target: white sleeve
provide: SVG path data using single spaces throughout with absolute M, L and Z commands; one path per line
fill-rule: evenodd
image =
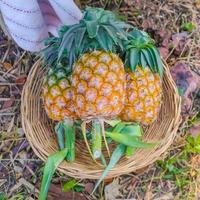
M 57 29 L 63 24 L 71 24 L 78 23 L 82 16 L 81 12 L 72 0 L 61 0 L 61 2 L 57 0 L 8 0 L 0 0 L 0 10 L 7 28 L 11 36 L 20 47 L 26 50 L 31 51 L 39 51 L 43 46 L 42 41 L 48 37 L 48 31 L 55 35 L 57 34 Z M 65 10 L 69 10 L 70 14 L 65 11 Z
M 76 5 L 73 0 L 49 0 L 50 3 L 63 24 L 74 24 L 78 23 L 81 18 L 82 18 L 82 14 L 80 10 Z

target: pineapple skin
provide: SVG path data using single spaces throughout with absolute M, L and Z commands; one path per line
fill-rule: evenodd
M 60 121 L 65 119 L 66 118 L 73 119 L 77 118 L 76 114 L 75 113 L 74 107 L 72 99 L 72 91 L 70 82 L 68 78 L 67 77 L 67 73 L 65 68 L 61 66 L 59 67 L 53 68 L 49 70 L 48 74 L 44 80 L 43 89 L 42 95 L 43 103 L 45 110 L 49 118 L 56 121 Z
M 120 114 L 120 118 L 125 121 L 139 122 L 140 123 L 144 125 L 148 125 L 154 122 L 156 119 L 158 115 L 161 106 L 162 98 L 162 81 L 158 73 L 154 73 L 147 67 L 143 68 L 139 66 L 138 65 L 135 72 L 128 71 L 126 74 L 127 87 L 126 90 L 126 97 L 125 104 L 124 108 Z
M 81 119 L 102 118 L 112 118 L 117 116 L 122 110 L 124 106 L 126 81 L 125 80 L 125 72 L 123 63 L 119 57 L 115 54 L 110 52 L 100 51 L 94 51 L 92 52 L 83 54 L 77 62 L 73 65 L 72 81 L 73 99 L 76 113 Z

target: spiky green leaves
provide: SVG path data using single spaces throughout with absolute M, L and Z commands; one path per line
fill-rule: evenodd
M 159 73 L 161 77 L 163 73 L 163 65 L 160 57 L 159 52 L 155 46 L 154 42 L 147 33 L 137 30 L 133 30 L 135 31 L 130 32 L 130 35 L 127 42 L 126 40 L 124 44 L 125 46 L 125 54 L 126 58 L 125 59 L 126 67 L 130 68 L 133 71 L 135 71 L 138 65 L 143 68 L 148 67 L 150 68 L 152 72 L 157 73 Z
M 150 143 L 146 143 L 141 141 L 142 131 L 139 125 L 123 122 L 118 122 L 110 131 L 106 131 L 106 136 L 111 138 L 112 140 L 117 142 L 119 144 L 113 152 L 110 159 L 109 163 L 103 172 L 99 180 L 98 180 L 92 193 L 96 190 L 102 180 L 105 178 L 109 171 L 113 169 L 118 162 L 122 156 L 126 155 L 127 157 L 132 155 L 136 149 L 137 148 L 150 148 L 155 146 L 155 144 Z
M 79 56 L 86 52 L 96 50 L 102 50 L 116 52 L 116 49 L 119 48 L 123 49 L 123 40 L 127 40 L 128 34 L 125 30 L 127 28 L 131 28 L 132 26 L 127 24 L 124 22 L 118 19 L 116 15 L 112 11 L 107 11 L 101 8 L 92 8 L 88 7 L 90 8 L 86 8 L 84 16 L 80 23 L 70 26 L 63 36 L 62 41 L 59 48 L 58 60 L 60 60 L 65 50 L 68 52 L 69 64 L 71 66 Z
M 58 64 L 57 61 L 59 52 L 59 48 L 62 41 L 63 36 L 64 34 L 69 28 L 68 26 L 64 26 L 59 30 L 58 35 L 58 37 L 53 37 L 53 36 L 45 40 L 44 41 L 45 48 L 40 51 L 42 52 L 40 52 L 46 66 L 47 65 L 52 66 L 56 66 Z M 65 49 L 60 57 L 59 63 L 62 63 L 63 65 L 67 66 L 68 59 L 67 58 L 67 53 Z

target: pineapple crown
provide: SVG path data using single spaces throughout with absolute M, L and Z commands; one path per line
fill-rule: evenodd
M 162 77 L 163 73 L 163 66 L 158 49 L 155 47 L 155 43 L 146 32 L 140 31 L 136 29 L 129 33 L 128 41 L 124 41 L 125 49 L 125 61 L 126 67 L 130 68 L 133 71 L 135 71 L 137 66 L 139 65 L 140 67 L 144 68 L 148 66 L 151 70 L 152 72 L 157 73 Z
M 128 39 L 128 33 L 124 29 L 128 28 L 132 28 L 132 26 L 127 24 L 123 21 L 117 17 L 117 15 L 110 11 L 105 10 L 101 8 L 94 8 L 88 7 L 85 11 L 83 19 L 81 20 L 79 24 L 68 26 L 68 30 L 62 35 L 60 46 L 58 50 L 58 62 L 62 58 L 64 51 L 68 52 L 69 67 L 70 65 L 70 68 L 78 57 L 86 52 L 94 50 L 102 50 L 116 52 L 116 49 L 119 48 L 123 51 L 123 41 Z
M 58 37 L 49 37 L 49 38 L 44 40 L 44 45 L 47 46 L 43 49 L 42 49 L 40 53 L 44 61 L 44 63 L 50 66 L 54 67 L 56 65 L 57 67 L 57 62 L 56 62 L 58 58 L 59 48 L 60 45 L 62 41 L 62 38 L 64 34 L 69 28 L 68 26 L 62 26 L 58 33 Z M 67 65 L 68 61 L 66 58 L 67 56 L 67 52 L 68 51 L 64 50 L 60 58 L 59 63 L 63 65 Z

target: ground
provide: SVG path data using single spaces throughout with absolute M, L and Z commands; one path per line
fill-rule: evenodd
M 169 65 L 183 100 L 182 111 L 182 122 L 174 142 L 170 149 L 162 157 L 159 161 L 140 171 L 103 182 L 101 186 L 92 197 L 89 194 L 94 186 L 94 181 L 88 180 L 81 181 L 73 188 L 74 179 L 69 183 L 70 178 L 58 173 L 54 176 L 50 190 L 48 199 L 105 199 L 110 200 L 117 199 L 158 200 L 187 199 L 196 200 L 200 199 L 200 139 L 193 139 L 193 136 L 197 137 L 200 131 L 199 115 L 200 107 L 199 79 L 200 73 L 200 0 L 180 0 L 154 0 L 150 1 L 138 0 L 103 0 L 99 1 L 87 0 L 76 2 L 82 8 L 87 5 L 105 7 L 123 15 L 135 26 L 148 32 L 155 40 L 163 58 Z M 0 146 L 0 199 L 37 199 L 39 186 L 41 182 L 41 177 L 44 164 L 33 152 L 26 139 L 21 126 L 20 111 L 20 100 L 22 89 L 29 71 L 34 62 L 37 60 L 37 55 L 24 51 L 15 45 L 1 30 L 0 33 Z M 68 187 L 73 187 L 68 192 L 62 192 L 62 189 Z M 178 69 L 182 69 L 180 74 Z M 187 77 L 188 72 L 191 76 Z

